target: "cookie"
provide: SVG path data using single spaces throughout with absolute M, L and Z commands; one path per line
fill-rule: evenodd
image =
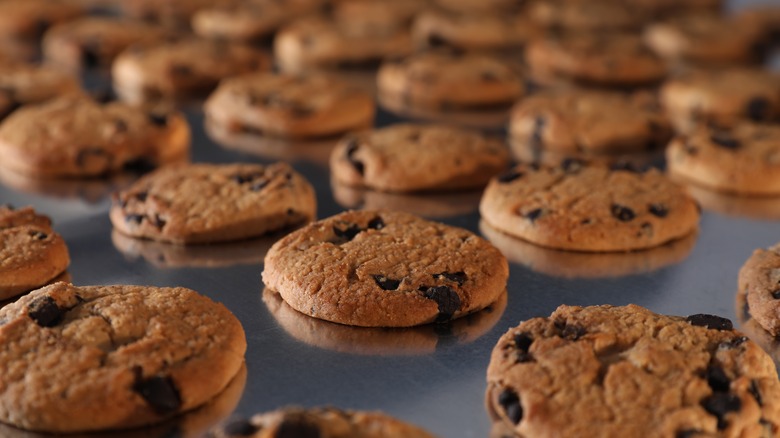
M 168 166 L 145 176 L 128 188 L 116 194 L 109 215 L 115 229 L 130 236 L 181 244 L 209 243 L 245 239 L 311 221 L 315 217 L 316 203 L 313 188 L 305 179 L 284 162 L 270 165 L 248 164 L 199 164 Z
M 592 33 L 575 33 L 548 37 L 531 42 L 526 49 L 525 57 L 534 78 L 541 82 L 558 79 L 563 79 L 590 85 L 622 87 L 650 85 L 661 81 L 667 73 L 667 67 L 664 61 L 643 44 L 640 38 L 632 34 Z
M 746 195 L 772 196 L 780 194 L 780 127 L 773 125 L 763 125 L 744 123 L 729 129 L 725 129 L 702 126 L 689 135 L 675 138 L 670 144 L 666 152 L 668 169 L 670 174 L 683 180 L 724 192 Z
M 340 134 L 350 130 L 365 128 L 373 123 L 375 108 L 372 96 L 346 82 L 339 79 L 316 74 L 301 76 L 268 72 L 239 76 L 225 80 L 203 105 L 208 123 L 220 126 L 229 131 L 293 138 L 311 138 Z
M 373 65 L 385 58 L 394 58 L 407 55 L 413 50 L 410 33 L 404 28 L 388 27 L 366 28 L 366 26 L 347 26 L 326 17 L 315 16 L 297 20 L 280 30 L 274 40 L 274 52 L 278 66 L 283 72 L 300 73 L 312 70 L 359 66 Z
M 225 5 L 227 6 L 240 3 L 240 0 L 134 0 L 130 1 L 121 1 L 117 2 L 123 15 L 136 19 L 158 24 L 168 27 L 180 29 L 185 29 L 189 28 L 192 17 L 199 10 Z
M 579 307 L 562 305 L 547 318 L 536 318 L 525 321 L 502 336 L 493 350 L 487 376 L 486 406 L 492 420 L 503 422 L 517 436 L 649 436 L 667 437 L 722 436 L 772 437 L 780 433 L 780 384 L 771 358 L 740 332 L 733 330 L 731 321 L 722 317 L 700 314 L 683 317 L 659 315 L 637 305 Z
M 729 17 L 712 14 L 691 13 L 670 18 L 662 22 L 651 24 L 644 31 L 644 40 L 651 49 L 664 58 L 673 61 L 682 61 L 696 64 L 719 65 L 753 63 L 762 59 L 764 52 L 761 42 L 762 34 L 758 27 L 750 26 L 745 22 Z
M 30 207 L 15 209 L 8 205 L 0 205 L 0 300 L 5 300 L 22 293 L 44 285 L 64 273 L 70 262 L 69 254 L 65 243 L 61 236 L 52 230 L 49 217 L 39 215 Z
M 724 127 L 732 126 L 742 120 L 750 120 L 758 122 L 770 122 L 780 119 L 780 75 L 770 70 L 742 68 L 731 68 L 716 70 L 696 70 L 687 72 L 664 83 L 660 91 L 661 102 L 678 131 L 689 132 L 699 124 L 704 123 Z
M 309 316 L 343 324 L 370 327 L 404 327 L 451 320 L 479 310 L 495 302 L 506 287 L 508 268 L 505 258 L 490 244 L 466 230 L 424 220 L 404 212 L 347 211 L 311 224 L 290 234 L 276 243 L 267 254 L 262 278 L 267 287 L 279 293 L 291 307 Z
M 71 0 L 5 0 L 0 3 L 0 36 L 4 39 L 34 39 L 40 37 L 48 27 L 54 24 L 74 19 L 84 13 L 83 8 Z
M 287 407 L 271 412 L 254 415 L 251 419 L 237 418 L 224 424 L 222 428 L 214 430 L 209 438 L 227 438 L 250 437 L 256 438 L 301 437 L 356 438 L 392 438 L 397 437 L 420 438 L 433 438 L 434 436 L 421 428 L 401 421 L 380 412 L 374 412 L 343 410 L 331 407 L 311 408 Z
M 593 0 L 547 0 L 530 2 L 525 13 L 533 22 L 550 29 L 577 32 L 610 31 L 639 29 L 649 18 L 643 9 L 638 8 L 629 1 Z
M 448 12 L 439 10 L 430 10 L 418 15 L 415 19 L 412 29 L 413 38 L 416 46 L 423 49 L 446 47 L 469 51 L 496 51 L 511 50 L 521 48 L 530 40 L 540 35 L 541 30 L 530 21 L 525 15 L 520 13 L 512 14 L 508 13 L 478 14 Z
M 384 128 L 350 134 L 333 149 L 330 163 L 331 173 L 334 180 L 345 185 L 369 188 L 382 191 L 399 192 L 455 190 L 482 187 L 494 176 L 506 168 L 509 163 L 509 152 L 500 140 L 488 138 L 475 131 L 441 125 L 397 124 Z
M 0 339 L 5 347 L 0 354 L 0 369 L 5 380 L 0 392 L 0 421 L 25 429 L 53 432 L 70 432 L 134 427 L 154 423 L 204 404 L 222 391 L 241 368 L 246 348 L 245 335 L 240 323 L 227 308 L 189 289 L 134 286 L 103 286 L 77 287 L 62 282 L 34 291 L 0 310 Z
M 53 26 L 45 34 L 42 45 L 43 56 L 46 62 L 76 70 L 83 68 L 100 67 L 108 66 L 118 54 L 134 43 L 146 45 L 162 40 L 165 36 L 165 31 L 161 28 L 140 22 L 106 17 L 87 17 Z
M 758 322 L 764 330 L 775 336 L 780 335 L 780 305 L 777 297 L 780 297 L 780 244 L 776 244 L 766 249 L 756 249 L 739 271 L 738 284 L 738 292 L 742 297 L 752 318 Z
M 512 110 L 509 125 L 509 133 L 513 146 L 538 151 L 545 150 L 579 156 L 609 155 L 650 151 L 665 147 L 673 135 L 671 124 L 662 110 L 654 95 L 647 93 L 626 94 L 574 89 L 569 89 L 533 95 L 518 102 Z
M 743 23 L 742 26 L 758 29 L 762 37 L 762 41 L 766 43 L 772 43 L 777 41 L 780 37 L 780 8 L 775 5 L 752 5 L 742 9 L 736 14 L 735 19 Z
M 382 33 L 391 34 L 395 32 L 405 32 L 410 27 L 415 15 L 427 8 L 428 0 L 375 0 L 371 1 L 359 0 L 340 0 L 333 5 L 331 14 L 334 21 L 349 34 L 357 35 L 362 34 L 368 35 Z
M 264 53 L 248 46 L 215 41 L 192 39 L 185 39 L 145 47 L 134 46 L 121 53 L 115 60 L 112 66 L 112 73 L 115 91 L 122 99 L 135 102 L 190 95 L 209 91 L 215 87 L 220 80 L 227 77 L 270 69 L 270 58 Z
M 403 103 L 408 106 L 442 108 L 457 108 L 505 105 L 513 102 L 524 93 L 524 85 L 520 73 L 511 65 L 495 57 L 488 55 L 473 53 L 466 54 L 454 51 L 430 51 L 416 54 L 399 61 L 389 61 L 382 65 L 378 73 L 377 82 L 380 98 Z
M 555 167 L 521 164 L 492 180 L 483 195 L 480 205 L 482 219 L 497 230 L 545 247 L 589 252 L 628 251 L 653 247 L 689 235 L 697 229 L 700 215 L 695 201 L 679 186 L 654 168 L 641 173 L 621 168 L 614 169 L 599 165 L 588 165 L 579 160 L 569 159 Z
M 192 17 L 192 28 L 195 34 L 205 38 L 249 42 L 262 40 L 270 36 L 289 21 L 315 11 L 323 5 L 323 0 L 296 0 L 281 2 L 273 0 L 250 0 L 233 4 L 223 4 L 198 10 Z
M 0 119 L 6 116 L 21 106 L 27 104 L 43 102 L 59 96 L 80 93 L 80 87 L 78 79 L 73 75 L 48 66 L 38 66 L 16 62 L 0 62 Z
M 47 178 L 100 176 L 145 163 L 159 165 L 182 159 L 189 153 L 190 135 L 188 124 L 179 112 L 147 112 L 139 108 L 116 102 L 101 104 L 85 96 L 66 96 L 38 105 L 31 105 L 18 109 L 0 125 L 0 153 L 3 157 L 0 165 L 15 172 Z

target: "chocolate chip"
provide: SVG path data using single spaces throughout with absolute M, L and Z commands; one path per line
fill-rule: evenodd
M 448 272 L 444 272 L 437 274 L 433 274 L 434 279 L 439 279 L 443 278 L 450 281 L 455 282 L 460 286 L 467 280 L 467 275 L 462 271 L 452 273 Z
M 507 388 L 502 391 L 498 398 L 498 402 L 504 410 L 509 420 L 514 424 L 518 424 L 522 419 L 523 415 L 523 410 L 518 395 L 512 390 Z
M 366 228 L 370 229 L 379 230 L 384 228 L 385 224 L 381 217 L 377 216 L 369 221 Z
M 662 218 L 666 217 L 668 213 L 668 209 L 665 205 L 661 204 L 649 204 L 648 207 L 648 211 L 652 214 L 657 217 Z
M 231 176 L 230 179 L 236 183 L 240 185 L 250 182 L 254 181 L 254 180 L 259 177 L 263 175 L 259 173 L 252 173 L 248 174 L 236 174 Z
M 583 161 L 575 158 L 565 158 L 561 163 L 561 168 L 567 173 L 575 173 L 579 171 L 583 167 L 584 163 Z
M 332 228 L 334 233 L 337 237 L 343 241 L 351 241 L 359 232 L 363 231 L 358 225 L 354 224 L 350 224 L 345 228 L 340 228 L 335 226 Z
M 704 314 L 695 314 L 687 317 L 686 321 L 692 325 L 705 327 L 709 329 L 722 330 L 733 330 L 733 324 L 729 319 L 714 315 Z
M 125 221 L 129 223 L 134 223 L 138 225 L 142 222 L 145 216 L 144 215 L 136 214 L 129 214 L 125 216 Z
M 129 172 L 138 173 L 147 173 L 153 170 L 157 167 L 156 163 L 148 158 L 144 157 L 138 157 L 128 161 L 123 164 L 122 169 Z
M 46 296 L 35 298 L 28 306 L 28 316 L 35 321 L 38 326 L 45 327 L 54 327 L 62 321 L 65 312 L 60 308 L 52 297 Z
M 260 430 L 260 427 L 253 424 L 247 419 L 240 418 L 232 420 L 224 425 L 223 428 L 224 433 L 229 436 L 250 436 Z
M 620 160 L 613 163 L 609 166 L 610 170 L 615 171 L 624 171 L 634 173 L 639 173 L 639 169 L 632 163 L 624 160 Z
M 42 36 L 48 28 L 49 28 L 51 24 L 49 20 L 44 18 L 40 18 L 35 24 L 34 29 L 35 35 L 38 36 Z
M 32 231 L 28 234 L 34 239 L 39 240 L 45 240 L 48 236 L 48 235 L 40 231 Z
M 131 389 L 136 392 L 149 404 L 153 411 L 159 415 L 166 415 L 177 411 L 181 405 L 181 399 L 178 391 L 172 378 L 168 377 L 155 376 L 144 379 L 140 377 L 140 370 L 136 369 L 136 381 Z
M 354 155 L 357 150 L 359 146 L 358 140 L 354 138 L 349 138 L 346 149 L 346 155 L 347 159 L 361 176 L 364 175 L 365 165 L 360 161 L 355 159 Z
M 321 438 L 321 433 L 318 427 L 314 424 L 309 423 L 301 419 L 285 419 L 277 428 L 273 437 L 276 438 Z
M 385 276 L 381 275 L 372 275 L 373 278 L 379 287 L 384 290 L 397 290 L 400 285 L 401 280 L 391 279 Z
M 709 413 L 717 417 L 717 426 L 720 431 L 726 428 L 728 424 L 724 416 L 729 412 L 739 411 L 741 408 L 741 400 L 736 396 L 732 394 L 717 392 L 706 398 L 701 403 L 703 408 Z
M 83 65 L 87 67 L 91 68 L 99 66 L 100 62 L 100 58 L 96 47 L 86 47 L 82 47 L 81 60 Z
M 524 214 L 523 213 L 523 217 L 534 223 L 536 219 L 538 219 L 542 214 L 544 209 L 538 208 L 530 211 Z
M 444 38 L 442 36 L 435 33 L 430 33 L 427 38 L 427 46 L 434 48 L 441 47 L 445 47 L 449 45 L 449 42 Z
M 750 385 L 748 388 L 748 390 L 754 398 L 759 406 L 763 406 L 763 402 L 762 397 L 759 390 L 757 381 L 756 380 L 752 380 Z
M 167 222 L 163 219 L 157 214 L 155 214 L 150 221 L 151 224 L 159 229 L 163 228 Z
M 168 122 L 168 114 L 164 114 L 153 112 L 148 114 L 148 119 L 153 125 L 163 127 L 167 126 Z
M 716 392 L 728 392 L 730 387 L 730 380 L 725 373 L 723 369 L 717 366 L 711 365 L 706 369 L 706 379 L 711 389 Z
M 769 119 L 770 105 L 771 107 L 769 100 L 763 97 L 753 97 L 748 103 L 746 109 L 747 114 L 750 119 L 754 121 L 765 121 Z
M 722 132 L 712 134 L 710 138 L 713 143 L 724 148 L 729 149 L 736 149 L 740 147 L 740 142 L 729 135 Z
M 675 434 L 675 438 L 692 438 L 701 433 L 703 433 L 699 430 L 691 429 L 686 429 L 684 430 L 679 431 Z
M 633 220 L 636 216 L 633 210 L 627 207 L 617 204 L 611 204 L 611 214 L 616 218 L 621 221 L 626 222 Z
M 497 181 L 500 183 L 508 183 L 520 178 L 525 175 L 524 173 L 515 169 L 513 169 L 508 171 L 497 176 Z
M 575 341 L 579 340 L 583 336 L 587 333 L 586 329 L 584 327 L 574 324 L 568 324 L 564 323 L 561 329 L 561 337 L 568 340 Z
M 529 362 L 533 360 L 533 358 L 529 352 L 529 349 L 533 342 L 531 335 L 525 332 L 520 332 L 522 333 L 515 334 L 514 339 L 515 344 L 517 357 L 516 361 L 519 363 Z
M 442 322 L 450 320 L 456 311 L 460 308 L 461 302 L 460 298 L 454 290 L 446 286 L 423 287 L 423 296 L 428 299 L 435 301 L 438 306 L 438 311 L 437 322 Z

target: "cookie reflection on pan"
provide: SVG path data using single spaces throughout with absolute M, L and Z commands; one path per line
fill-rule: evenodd
M 506 256 L 509 261 L 521 264 L 534 271 L 556 277 L 573 278 L 603 278 L 624 276 L 651 272 L 666 266 L 681 262 L 690 254 L 697 240 L 696 233 L 654 248 L 630 252 L 612 253 L 589 253 L 551 249 L 533 244 L 500 232 L 481 219 L 479 226 L 480 232 Z
M 444 218 L 472 213 L 477 210 L 482 190 L 471 190 L 463 192 L 425 193 L 406 194 L 383 192 L 343 185 L 332 180 L 331 185 L 335 201 L 343 207 L 351 209 L 363 209 L 370 210 L 383 209 L 406 212 L 427 218 Z
M 130 259 L 142 258 L 154 266 L 161 268 L 201 267 L 224 267 L 242 264 L 257 264 L 262 263 L 266 253 L 274 243 L 286 234 L 286 232 L 280 232 L 252 239 L 233 242 L 202 245 L 179 245 L 136 238 L 125 235 L 113 229 L 111 237 L 116 249 Z
M 506 309 L 507 301 L 507 292 L 503 293 L 497 301 L 481 311 L 456 319 L 445 324 L 432 324 L 408 328 L 369 328 L 344 325 L 314 318 L 296 311 L 285 302 L 278 293 L 267 288 L 262 291 L 262 299 L 277 322 L 290 336 L 306 344 L 325 349 L 346 353 L 383 356 L 428 354 L 435 351 L 438 347 L 451 343 L 465 344 L 474 341 L 488 332 L 498 321 Z
M 703 187 L 690 184 L 685 184 L 689 192 L 704 209 L 716 212 L 730 216 L 750 218 L 772 220 L 780 219 L 780 197 L 759 197 L 741 196 L 714 191 Z
M 26 175 L 9 170 L 0 166 L 0 183 L 6 186 L 21 192 L 65 199 L 80 199 L 88 203 L 97 203 L 109 197 L 114 191 L 119 190 L 131 184 L 140 175 L 127 172 L 112 175 L 106 178 L 72 179 L 45 179 Z
M 69 438 L 200 438 L 208 431 L 227 419 L 236 408 L 243 394 L 246 385 L 247 375 L 247 369 L 244 363 L 233 379 L 223 391 L 204 405 L 164 422 L 133 429 L 71 434 L 65 435 Z M 0 423 L 0 436 L 4 438 L 51 438 L 64 436 L 23 430 Z
M 594 163 L 603 163 L 609 165 L 613 165 L 618 164 L 622 166 L 628 166 L 638 169 L 642 169 L 652 166 L 656 166 L 664 161 L 663 148 L 648 151 L 629 153 L 604 154 L 590 153 L 578 153 L 554 151 L 546 150 L 532 147 L 527 141 L 520 141 L 510 137 L 508 140 L 513 157 L 521 162 L 532 162 L 551 165 L 559 165 L 564 159 L 574 158 L 583 160 Z
M 749 338 L 763 349 L 773 360 L 777 366 L 780 366 L 780 338 L 775 337 L 761 326 L 750 314 L 749 308 L 746 302 L 745 295 L 741 293 L 737 293 L 736 298 L 736 304 L 735 308 L 738 322 L 740 326 L 739 329 L 746 334 Z
M 419 108 L 411 106 L 399 99 L 380 95 L 378 99 L 381 107 L 401 117 L 455 125 L 463 127 L 486 129 L 500 129 L 504 127 L 509 119 L 510 106 L 491 107 L 482 109 L 453 109 L 445 108 L 438 110 L 427 108 Z

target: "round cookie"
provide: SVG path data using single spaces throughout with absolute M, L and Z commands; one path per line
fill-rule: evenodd
M 506 168 L 509 163 L 508 151 L 501 141 L 490 139 L 474 131 L 440 125 L 396 124 L 385 128 L 351 134 L 339 142 L 333 150 L 330 161 L 331 173 L 335 181 L 351 186 L 360 186 L 382 191 L 407 192 L 426 190 L 453 190 L 482 187 L 494 176 Z
M 380 412 L 343 410 L 331 407 L 311 408 L 287 407 L 275 411 L 255 415 L 250 419 L 237 418 L 226 423 L 220 428 L 212 432 L 210 438 L 276 438 L 289 437 L 302 438 L 306 437 L 349 438 L 434 438 L 433 435 L 418 427 L 403 422 Z
M 774 363 L 760 347 L 732 328 L 731 321 L 717 316 L 700 314 L 683 317 L 659 315 L 637 305 L 579 307 L 562 305 L 547 318 L 536 318 L 525 321 L 502 336 L 493 350 L 487 376 L 486 406 L 492 420 L 502 422 L 517 436 L 603 436 L 616 437 L 639 436 L 675 437 L 713 436 L 734 437 L 773 437 L 780 433 L 780 385 Z
M 667 81 L 660 90 L 660 99 L 677 130 L 683 132 L 689 132 L 702 122 L 723 127 L 731 126 L 742 120 L 752 120 L 758 122 L 766 122 L 780 119 L 780 75 L 770 70 L 741 68 L 730 68 L 719 70 L 700 70 L 690 71 Z
M 218 6 L 227 6 L 240 3 L 241 0 L 132 0 L 128 1 L 120 1 L 116 2 L 120 9 L 123 15 L 136 19 L 143 20 L 148 22 L 160 24 L 167 27 L 186 29 L 190 26 L 191 18 L 197 11 Z
M 168 166 L 143 177 L 131 186 L 115 195 L 110 214 L 112 224 L 118 231 L 131 236 L 182 244 L 222 242 L 259 236 L 269 232 L 311 221 L 315 217 L 316 203 L 313 188 L 305 179 L 284 162 L 270 165 L 248 164 L 196 164 Z
M 626 1 L 598 0 L 547 0 L 530 2 L 525 13 L 533 22 L 550 29 L 582 32 L 628 30 L 640 28 L 649 17 L 643 10 Z
M 176 112 L 146 112 L 142 109 L 117 102 L 101 104 L 85 96 L 66 96 L 38 105 L 30 105 L 16 111 L 0 125 L 0 154 L 3 158 L 0 165 L 16 172 L 48 178 L 65 177 L 84 177 L 106 175 L 142 163 L 158 165 L 180 160 L 188 155 L 190 142 L 189 126 L 183 116 Z
M 637 36 L 630 34 L 577 33 L 549 37 L 530 42 L 524 54 L 535 79 L 541 82 L 558 79 L 565 79 L 592 85 L 623 87 L 645 85 L 656 83 L 663 79 L 668 72 L 665 62 L 648 49 Z
M 371 1 L 359 0 L 340 0 L 333 5 L 332 16 L 336 23 L 349 34 L 360 34 L 385 33 L 389 34 L 395 31 L 407 31 L 415 16 L 426 8 L 428 0 L 375 0 Z
M 62 282 L 34 291 L 0 310 L 0 339 L 4 346 L 0 354 L 0 371 L 4 377 L 0 390 L 0 421 L 25 429 L 53 432 L 71 432 L 135 427 L 158 422 L 206 403 L 224 389 L 242 366 L 246 347 L 245 335 L 240 323 L 227 308 L 189 289 L 142 286 L 104 286 L 76 287 Z
M 366 128 L 373 123 L 375 108 L 372 96 L 347 82 L 329 76 L 314 74 L 303 76 L 269 73 L 238 76 L 225 80 L 203 105 L 207 123 L 217 125 L 228 131 L 243 132 L 293 138 L 309 138 L 340 134 L 349 130 Z
M 738 278 L 738 299 L 743 301 L 753 319 L 761 325 L 761 327 L 775 337 L 780 335 L 780 290 L 780 243 L 766 249 L 756 249 L 740 270 Z
M 60 96 L 68 94 L 79 94 L 81 89 L 78 80 L 75 76 L 60 71 L 48 66 L 37 66 L 15 62 L 0 62 L 0 119 L 8 115 L 22 105 L 42 102 Z
M 521 164 L 492 180 L 485 191 L 480 204 L 480 213 L 485 222 L 500 231 L 545 247 L 591 252 L 636 250 L 653 247 L 689 235 L 697 229 L 700 215 L 695 201 L 679 186 L 655 169 L 640 173 L 623 169 L 611 169 L 605 166 L 589 165 L 574 159 L 568 159 L 555 167 Z
M 54 24 L 70 20 L 84 13 L 83 8 L 71 0 L 5 0 L 0 2 L 0 38 L 5 39 L 34 39 L 40 37 L 48 27 Z
M 418 107 L 448 108 L 459 107 L 479 107 L 510 104 L 524 93 L 524 85 L 519 73 L 510 65 L 492 56 L 474 53 L 466 54 L 450 51 L 431 51 L 416 54 L 400 61 L 389 61 L 382 65 L 378 73 L 377 84 L 380 98 L 401 103 L 407 106 Z
M 479 14 L 457 13 L 434 10 L 429 10 L 417 16 L 412 27 L 412 34 L 416 46 L 422 48 L 434 48 L 447 47 L 455 49 L 480 51 L 503 50 L 510 50 L 522 47 L 531 39 L 539 35 L 541 30 L 522 14 L 497 13 L 491 14 Z
M 205 38 L 250 42 L 263 39 L 271 35 L 278 29 L 291 20 L 314 11 L 323 5 L 323 0 L 295 0 L 280 2 L 273 0 L 251 0 L 240 3 L 219 5 L 198 10 L 192 17 L 192 29 L 198 35 Z
M 4 300 L 46 284 L 63 273 L 70 263 L 69 253 L 62 237 L 51 229 L 51 222 L 48 217 L 39 215 L 31 208 L 27 207 L 17 210 L 7 205 L 0 205 L 0 300 Z
M 723 192 L 765 196 L 780 195 L 780 127 L 773 125 L 762 125 L 747 123 L 742 123 L 729 130 L 705 126 L 701 126 L 690 135 L 677 137 L 670 144 L 666 152 L 669 173 L 676 177 Z
M 267 54 L 247 46 L 216 41 L 193 39 L 178 40 L 145 47 L 134 46 L 126 50 L 117 57 L 112 66 L 112 75 L 114 82 L 114 89 L 121 98 L 133 102 L 140 102 L 168 97 L 179 97 L 211 90 L 224 78 L 241 74 L 259 71 L 267 71 L 270 67 L 270 60 Z
M 343 324 L 370 327 L 404 327 L 451 320 L 479 310 L 496 301 L 506 288 L 508 266 L 505 258 L 488 242 L 466 230 L 424 220 L 404 212 L 348 211 L 311 224 L 286 236 L 275 244 L 266 256 L 262 277 L 266 287 L 279 293 L 291 307 L 309 316 Z
M 513 146 L 538 152 L 544 150 L 572 155 L 583 156 L 646 152 L 666 146 L 673 134 L 671 125 L 654 96 L 649 93 L 625 94 L 573 89 L 565 89 L 555 92 L 536 94 L 520 101 L 512 109 L 509 125 L 509 133 Z
M 108 66 L 118 54 L 131 45 L 136 43 L 146 45 L 165 39 L 165 31 L 161 28 L 140 22 L 106 17 L 87 17 L 54 26 L 45 33 L 42 45 L 43 57 L 47 62 L 66 67 L 73 70 L 78 70 L 84 67 L 91 67 Z

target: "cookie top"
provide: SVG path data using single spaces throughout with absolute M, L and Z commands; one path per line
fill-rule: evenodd
M 625 251 L 653 247 L 690 234 L 697 229 L 700 215 L 695 201 L 679 186 L 655 169 L 641 173 L 623 169 L 614 169 L 599 165 L 587 165 L 576 159 L 568 159 L 555 167 L 521 164 L 492 180 L 482 197 L 480 210 L 483 220 L 498 230 L 542 246 L 579 251 Z
M 233 4 L 227 3 L 198 10 L 192 17 L 192 27 L 194 32 L 201 37 L 208 38 L 250 42 L 265 38 L 271 35 L 282 26 L 293 19 L 314 11 L 323 5 L 323 0 L 289 0 L 282 2 L 274 0 L 250 0 Z
M 524 91 L 523 81 L 519 72 L 511 65 L 493 56 L 475 53 L 463 53 L 455 51 L 429 51 L 415 54 L 400 61 L 389 61 L 382 65 L 378 73 L 377 84 L 380 97 L 392 100 L 400 101 L 407 105 L 438 108 L 459 107 L 475 107 L 508 104 L 520 97 Z
M 123 234 L 181 244 L 219 242 L 243 239 L 261 235 L 276 230 L 310 221 L 315 217 L 316 203 L 313 188 L 304 178 L 284 162 L 270 165 L 250 164 L 196 164 L 168 166 L 145 176 L 128 188 L 115 195 L 110 215 L 113 226 Z
M 377 327 L 403 327 L 446 321 L 477 311 L 494 302 L 506 288 L 508 266 L 505 258 L 488 242 L 466 230 L 424 220 L 406 213 L 377 211 L 347 211 L 311 224 L 290 234 L 276 243 L 266 256 L 262 279 L 267 287 L 278 292 L 290 306 L 302 313 L 318 318 L 349 325 Z
M 501 421 L 518 436 L 646 436 L 671 437 L 694 436 L 738 436 L 771 437 L 780 433 L 780 385 L 774 363 L 757 345 L 732 328 L 730 320 L 716 316 L 699 314 L 683 317 L 659 315 L 636 305 L 579 307 L 561 306 L 547 318 L 535 318 L 522 323 L 502 336 L 493 351 L 488 369 L 486 403 L 489 414 L 495 421 Z
M 0 339 L 5 347 L 0 354 L 0 370 L 4 378 L 0 391 L 0 420 L 25 429 L 54 432 L 69 432 L 133 427 L 157 422 L 205 403 L 224 389 L 242 365 L 246 348 L 245 335 L 240 323 L 227 308 L 189 289 L 134 286 L 104 286 L 76 287 L 62 282 L 34 291 L 0 310 Z
M 664 83 L 660 91 L 661 101 L 677 129 L 684 132 L 689 131 L 702 122 L 724 127 L 731 126 L 742 120 L 752 120 L 758 122 L 766 122 L 780 119 L 780 75 L 770 70 L 742 68 L 730 68 L 717 70 L 697 70 L 689 71 Z
M 64 272 L 70 261 L 68 250 L 62 237 L 51 229 L 51 221 L 48 217 L 37 214 L 31 207 L 16 209 L 8 205 L 0 205 L 0 301 L 44 285 Z
M 413 38 L 416 46 L 423 48 L 434 48 L 447 47 L 455 49 L 480 51 L 516 49 L 523 46 L 531 39 L 538 36 L 542 31 L 522 13 L 511 13 L 475 14 L 450 12 L 439 10 L 430 10 L 418 15 L 415 19 L 412 30 Z
M 776 244 L 766 249 L 756 249 L 740 269 L 738 280 L 738 295 L 740 295 L 753 319 L 760 324 L 763 329 L 775 336 L 780 335 L 780 300 L 780 250 L 780 244 Z
M 109 65 L 118 54 L 129 46 L 135 43 L 146 45 L 162 40 L 165 36 L 165 31 L 161 28 L 140 22 L 107 17 L 87 17 L 54 26 L 46 32 L 42 45 L 43 56 L 46 61 L 74 69 L 103 66 Z
M 372 96 L 347 82 L 334 77 L 317 74 L 302 76 L 268 72 L 239 76 L 225 80 L 203 105 L 209 123 L 221 125 L 231 131 L 242 131 L 257 134 L 295 138 L 318 137 L 339 134 L 350 130 L 365 128 L 373 123 L 375 108 Z
M 484 186 L 492 177 L 506 168 L 509 163 L 509 152 L 500 140 L 487 138 L 477 132 L 441 125 L 395 124 L 385 128 L 351 134 L 338 143 L 330 157 L 331 174 L 336 181 L 351 186 L 362 186 L 384 191 L 407 191 L 464 189 Z
M 640 28 L 649 18 L 645 11 L 626 1 L 594 0 L 549 0 L 543 1 L 529 2 L 526 14 L 534 22 L 547 28 L 579 32 L 627 30 Z
M 62 95 L 79 93 L 81 89 L 78 80 L 74 75 L 60 71 L 48 66 L 36 66 L 28 64 L 15 62 L 0 62 L 0 118 L 4 117 L 22 105 L 42 102 Z
M 145 47 L 133 46 L 118 56 L 111 67 L 115 91 L 124 99 L 132 101 L 141 101 L 166 97 L 175 97 L 211 90 L 223 78 L 251 72 L 270 70 L 270 59 L 266 53 L 247 46 L 223 42 L 197 39 L 184 39 Z
M 594 85 L 609 86 L 631 86 L 652 84 L 663 79 L 668 71 L 665 62 L 647 48 L 638 36 L 631 34 L 590 33 L 576 33 L 548 37 L 530 42 L 524 54 L 534 76 L 544 79 L 561 78 Z
M 428 6 L 428 0 L 375 0 L 371 1 L 357 0 L 340 0 L 333 5 L 331 15 L 334 21 L 349 34 L 376 34 L 383 33 L 390 34 L 397 31 L 404 32 L 409 28 L 415 16 Z
M 531 148 L 570 153 L 609 154 L 629 152 L 642 152 L 665 147 L 672 135 L 672 127 L 654 96 L 649 93 L 624 94 L 572 89 L 533 95 L 518 102 L 512 110 L 509 125 L 510 136 L 515 140 Z
M 83 8 L 75 2 L 68 0 L 5 0 L 0 3 L 0 36 L 10 39 L 17 38 L 37 38 L 43 34 L 48 27 L 54 24 L 70 20 L 84 13 Z
M 0 153 L 3 157 L 0 165 L 17 172 L 44 177 L 79 177 L 104 175 L 142 162 L 158 165 L 180 160 L 188 155 L 190 140 L 190 132 L 186 121 L 182 115 L 176 112 L 147 112 L 139 108 L 117 102 L 101 104 L 85 96 L 65 96 L 42 104 L 23 107 L 13 113 L 0 126 Z
M 380 412 L 343 410 L 331 407 L 309 408 L 287 407 L 274 411 L 255 415 L 250 419 L 237 418 L 226 423 L 220 428 L 212 432 L 211 438 L 237 438 L 242 437 L 263 438 L 296 437 L 359 438 L 393 438 L 398 437 L 421 438 L 433 438 L 433 435 L 418 427 L 403 422 Z
M 742 123 L 731 129 L 724 129 L 705 126 L 701 126 L 689 135 L 676 137 L 670 144 L 666 152 L 669 172 L 677 177 L 724 192 L 739 193 L 749 195 L 780 195 L 780 127 L 773 125 L 765 125 Z

